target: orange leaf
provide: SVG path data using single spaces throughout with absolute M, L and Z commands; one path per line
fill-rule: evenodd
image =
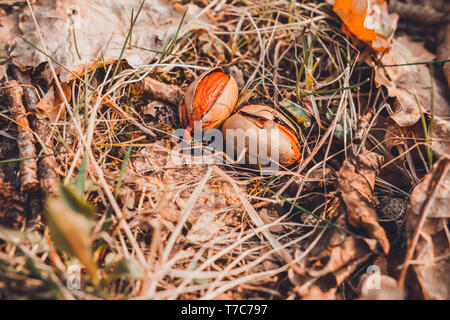
M 333 10 L 343 21 L 342 31 L 353 38 L 355 37 L 371 46 L 375 50 L 381 52 L 391 48 L 390 39 L 396 28 L 398 17 L 397 15 L 388 13 L 386 0 L 336 0 Z

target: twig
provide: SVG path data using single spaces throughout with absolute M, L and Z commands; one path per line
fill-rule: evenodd
M 3 94 L 7 97 L 11 116 L 18 125 L 18 145 L 20 158 L 26 158 L 27 160 L 22 161 L 20 164 L 21 191 L 28 192 L 36 190 L 38 185 L 37 175 L 36 152 L 34 141 L 33 134 L 30 128 L 25 109 L 22 101 L 23 89 L 15 80 L 8 82 L 7 87 L 3 89 Z
M 176 106 L 181 99 L 182 95 L 182 90 L 178 86 L 172 85 L 168 85 L 157 80 L 147 77 L 143 81 L 143 91 L 147 94 L 156 99 L 165 101 L 170 103 Z
M 48 155 L 52 154 L 51 149 L 45 143 L 51 135 L 49 128 L 45 124 L 38 116 L 34 110 L 35 107 L 39 101 L 39 98 L 35 90 L 31 87 L 31 82 L 30 78 L 22 73 L 19 69 L 14 67 L 12 71 L 16 79 L 22 84 L 27 84 L 23 88 L 23 99 L 27 110 L 32 113 L 31 125 L 33 130 L 36 134 L 42 148 Z M 55 169 L 57 165 L 53 156 L 44 156 L 38 162 L 38 170 L 40 185 L 42 189 L 45 193 L 56 193 L 58 185 L 59 179 Z

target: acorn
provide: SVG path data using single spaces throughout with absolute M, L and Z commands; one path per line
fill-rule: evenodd
M 236 156 L 240 156 L 245 146 L 246 152 L 246 164 L 251 164 L 251 159 L 255 165 L 258 159 L 265 159 L 268 161 L 274 161 L 284 166 L 290 166 L 297 162 L 301 157 L 301 147 L 296 134 L 297 130 L 289 118 L 276 110 L 270 107 L 262 105 L 249 105 L 242 108 L 226 120 L 222 128 L 222 133 L 228 145 L 232 147 Z M 244 139 L 245 135 L 245 143 L 238 143 L 236 139 Z M 276 153 L 276 157 L 272 153 L 273 149 Z
M 233 111 L 238 98 L 238 88 L 235 79 L 230 75 L 225 74 L 222 68 L 217 67 L 205 72 L 196 79 L 188 88 L 185 94 L 184 98 L 179 106 L 179 114 L 181 123 L 186 129 L 185 135 L 186 139 L 190 140 L 195 121 L 202 121 L 202 129 L 218 128 Z

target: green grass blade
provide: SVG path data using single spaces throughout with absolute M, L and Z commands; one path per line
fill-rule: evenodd
M 110 83 L 109 84 L 107 89 L 109 90 L 111 87 L 114 81 L 114 79 L 118 71 L 121 62 L 123 57 L 123 55 L 128 44 L 135 24 L 144 5 L 146 0 L 142 0 L 142 1 L 138 10 L 133 20 L 132 20 L 130 28 L 128 33 L 127 34 L 126 38 L 121 50 L 118 61 L 116 62 L 116 66 L 113 72 Z
M 181 29 L 181 27 L 185 19 L 187 12 L 188 9 L 186 9 L 183 14 L 183 15 L 179 24 L 176 32 L 174 36 L 163 51 L 163 53 L 159 61 L 160 64 L 169 54 L 170 54 L 178 39 L 178 36 Z
M 418 106 L 421 117 L 422 124 L 424 132 L 424 134 L 426 145 L 429 166 L 430 171 L 432 167 L 432 150 L 429 143 L 428 129 L 423 111 L 421 105 L 421 104 L 417 96 L 415 91 L 413 89 L 413 92 L 416 102 Z
M 0 164 L 4 164 L 9 163 L 22 161 L 34 159 L 39 159 L 51 156 L 55 156 L 60 154 L 64 154 L 68 152 L 58 152 L 56 153 L 50 154 L 46 154 L 38 156 L 31 157 L 17 158 L 2 160 L 0 160 Z
M 361 86 L 371 80 L 369 78 L 359 83 L 346 87 L 334 89 L 324 90 L 322 90 L 314 92 L 304 93 L 300 94 L 301 97 L 306 96 L 322 94 L 327 94 L 339 92 L 347 90 L 350 90 Z

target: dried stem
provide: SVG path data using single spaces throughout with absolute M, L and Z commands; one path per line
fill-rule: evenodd
M 34 88 L 31 87 L 31 81 L 29 77 L 21 72 L 18 68 L 14 67 L 12 71 L 18 82 L 24 85 L 23 90 L 23 101 L 29 113 L 31 111 L 31 126 L 38 139 L 41 144 L 43 150 L 48 154 L 52 153 L 51 150 L 51 146 L 45 144 L 45 142 L 49 140 L 51 133 L 46 124 L 40 119 L 34 109 L 34 108 L 40 100 Z M 45 193 L 53 193 L 57 192 L 57 187 L 59 179 L 55 169 L 57 165 L 54 157 L 50 156 L 48 157 L 44 157 L 38 160 L 38 170 L 40 186 Z
M 24 192 L 36 191 L 38 186 L 37 173 L 37 166 L 35 156 L 36 158 L 36 150 L 34 144 L 34 137 L 29 125 L 25 108 L 22 101 L 23 89 L 15 80 L 11 80 L 3 90 L 3 95 L 7 96 L 11 116 L 17 125 L 18 127 L 18 136 L 17 140 L 19 149 L 20 158 L 28 158 L 25 160 L 21 161 L 20 166 L 21 190 Z

